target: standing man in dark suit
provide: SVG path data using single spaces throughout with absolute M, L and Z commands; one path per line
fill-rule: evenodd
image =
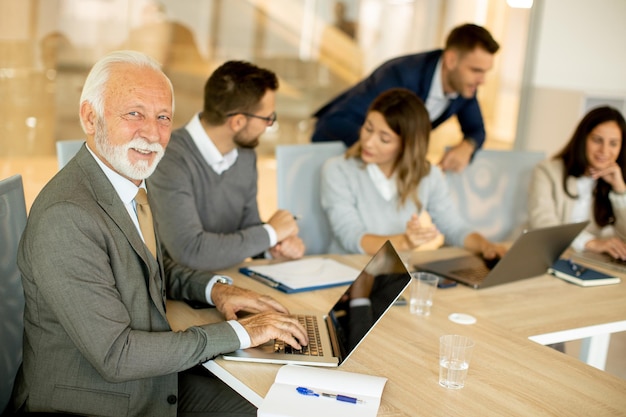
M 482 27 L 472 24 L 464 24 L 452 30 L 446 41 L 445 49 L 398 57 L 384 63 L 369 76 L 328 103 L 314 114 L 317 120 L 312 139 L 313 142 L 341 140 L 349 146 L 358 140 L 360 129 L 364 122 L 369 105 L 380 93 L 391 88 L 402 87 L 411 90 L 425 102 L 433 129 L 453 115 L 457 115 L 463 134 L 462 141 L 449 149 L 441 160 L 440 165 L 443 170 L 462 171 L 468 164 L 475 150 L 481 147 L 485 139 L 485 130 L 482 116 L 476 96 L 478 86 L 484 82 L 485 75 L 493 66 L 493 56 L 500 47 L 488 31 Z
M 256 416 L 255 408 L 199 365 L 222 353 L 280 338 L 296 347 L 309 342 L 303 329 L 284 307 L 271 298 L 231 286 L 229 278 L 188 269 L 162 259 L 152 220 L 145 221 L 145 180 L 153 172 L 170 138 L 174 101 L 172 85 L 154 60 L 138 52 L 121 51 L 109 54 L 95 65 L 86 79 L 81 99 L 79 116 L 87 138 L 86 146 L 45 186 L 34 203 L 20 244 L 18 259 L 26 299 L 23 361 L 14 392 L 14 408 L 26 411 L 57 412 L 105 416 Z M 185 298 L 214 304 L 228 321 L 192 327 L 182 332 L 172 332 L 165 314 L 166 295 L 175 299 Z M 256 313 L 237 320 L 236 312 L 243 310 Z

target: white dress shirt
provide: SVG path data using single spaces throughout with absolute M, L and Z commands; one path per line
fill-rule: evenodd
M 200 152 L 203 158 L 212 169 L 219 175 L 233 166 L 237 159 L 238 155 L 238 151 L 236 147 L 232 150 L 224 155 L 220 152 L 207 134 L 199 119 L 199 114 L 196 114 L 188 123 L 185 128 L 189 133 Z M 268 224 L 263 224 L 264 229 L 267 231 L 270 242 L 270 248 L 277 244 L 277 234 L 273 227 Z
M 593 194 L 593 190 L 596 184 L 596 180 L 591 177 L 586 176 L 582 176 L 576 179 L 577 193 L 578 197 L 572 207 L 570 222 L 579 222 L 589 220 L 593 215 L 592 210 Z M 573 241 L 571 245 L 573 249 L 579 252 L 584 251 L 586 243 L 595 238 L 595 236 L 588 231 L 583 230 Z
M 442 79 L 442 58 L 440 58 L 436 67 L 431 85 L 431 87 L 425 102 L 425 106 L 428 112 L 430 121 L 432 122 L 442 115 L 449 105 L 450 101 L 455 99 L 458 97 L 458 93 L 454 93 L 444 94 Z
M 390 178 L 387 178 L 383 172 L 380 169 L 377 164 L 371 163 L 366 165 L 366 168 L 369 176 L 374 184 L 375 188 L 383 198 L 387 201 L 389 201 L 397 195 L 397 189 L 396 176 L 395 171 Z
M 101 161 L 91 150 L 87 145 L 87 149 L 91 154 L 103 171 L 105 175 L 109 180 L 123 203 L 140 236 L 143 238 L 137 216 L 134 199 L 140 187 L 145 189 L 145 181 L 142 181 L 139 187 L 110 168 Z M 228 322 L 236 333 L 239 339 L 241 348 L 245 348 L 250 347 L 251 343 L 249 335 L 240 323 L 234 320 L 229 320 Z M 221 276 L 214 276 L 208 284 L 205 290 L 205 296 L 208 303 L 214 306 L 211 296 L 211 292 L 214 285 Z

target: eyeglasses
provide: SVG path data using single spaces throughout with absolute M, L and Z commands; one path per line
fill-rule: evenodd
M 266 122 L 268 126 L 271 126 L 276 122 L 277 118 L 277 113 L 273 112 L 270 116 L 266 117 L 244 112 L 234 112 L 236 113 L 232 113 L 226 114 L 226 117 L 231 117 L 240 114 L 245 116 L 248 117 L 260 119 Z

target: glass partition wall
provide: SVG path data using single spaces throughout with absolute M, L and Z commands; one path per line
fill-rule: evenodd
M 0 158 L 54 155 L 54 141 L 84 137 L 77 116 L 80 91 L 88 70 L 99 57 L 112 50 L 126 48 L 144 51 L 159 60 L 174 84 L 177 105 L 174 126 L 182 126 L 201 107 L 204 82 L 212 70 L 224 61 L 232 59 L 248 60 L 274 70 L 280 77 L 281 85 L 277 99 L 278 123 L 265 134 L 258 152 L 272 153 L 276 143 L 308 143 L 313 122 L 309 115 L 327 100 L 356 82 L 390 57 L 441 47 L 449 30 L 457 24 L 471 22 L 486 25 L 502 45 L 494 69 L 479 94 L 488 130 L 488 147 L 512 147 L 515 129 L 528 17 L 528 11 L 509 8 L 504 0 L 214 0 L 0 0 L 0 104 L 4 117 L 0 122 Z M 440 127 L 434 134 L 445 139 L 431 141 L 441 147 L 460 139 L 453 119 L 450 128 Z

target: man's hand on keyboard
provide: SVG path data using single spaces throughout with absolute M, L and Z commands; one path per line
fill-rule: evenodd
M 213 285 L 212 294 L 212 299 L 215 306 L 224 316 L 228 320 L 237 320 L 237 313 L 243 311 L 250 313 L 258 313 L 268 311 L 272 311 L 287 314 L 289 314 L 289 310 L 269 295 L 262 295 L 258 293 L 232 285 L 218 284 Z
M 300 350 L 304 346 L 308 345 L 309 341 L 305 330 L 296 317 L 274 312 L 267 311 L 242 318 L 239 321 L 250 336 L 252 347 L 260 345 L 274 339 L 279 339 L 296 349 Z

